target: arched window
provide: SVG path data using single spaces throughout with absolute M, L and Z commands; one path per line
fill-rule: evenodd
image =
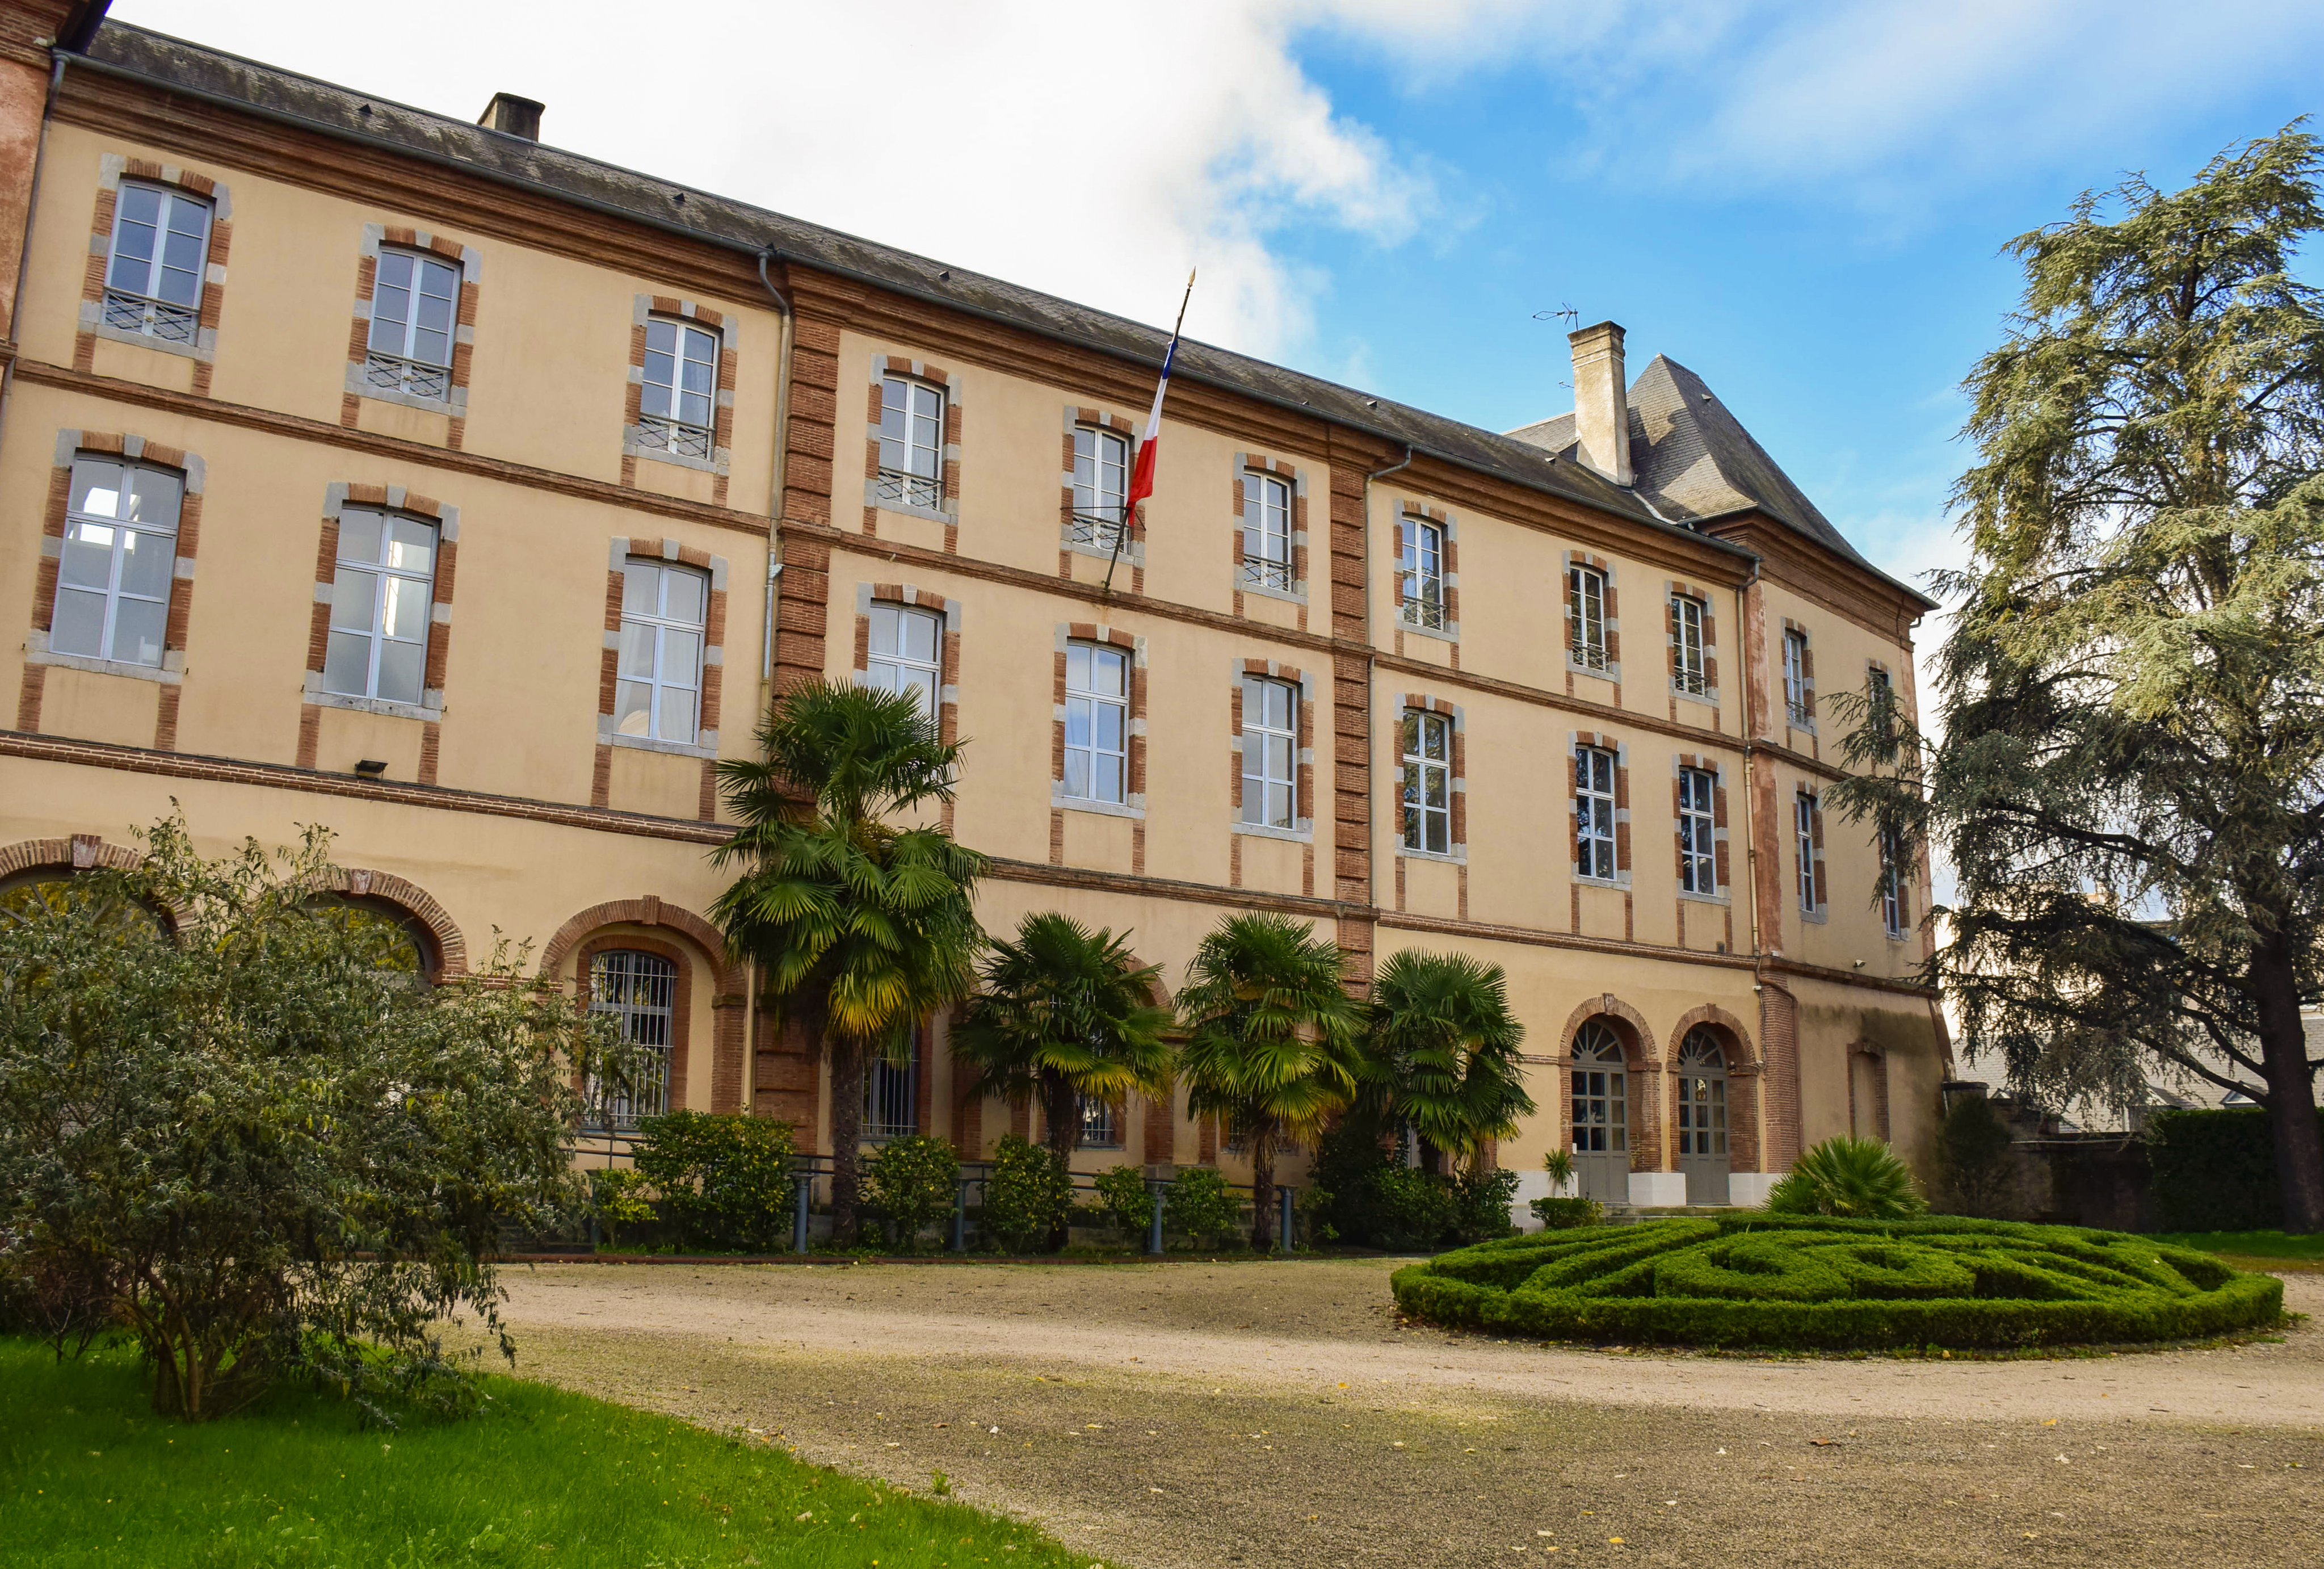
M 438 973 L 439 958 L 432 934 L 412 913 L 388 900 L 374 897 L 326 894 L 310 900 L 310 908 L 320 916 L 342 926 L 354 937 L 374 949 L 373 970 L 418 987 L 429 983 Z
M 1678 1166 L 1686 1179 L 1689 1204 L 1717 1204 L 1728 1203 L 1728 1177 L 1729 1168 L 1727 1069 L 1721 1042 L 1711 1029 L 1699 1026 L 1687 1032 L 1678 1054 L 1676 1100 Z
M 590 1097 L 593 1125 L 612 1130 L 634 1130 L 641 1120 L 668 1112 L 677 975 L 677 965 L 662 956 L 633 950 L 608 950 L 592 955 L 589 971 L 589 1011 L 613 1016 L 622 1040 L 641 1048 L 641 1060 L 627 1093 L 593 1084 Z
M 0 880 L 0 928 L 18 925 L 51 915 L 70 915 L 89 897 L 90 885 L 77 873 L 60 864 L 32 868 Z M 106 898 L 95 910 L 98 926 L 110 937 L 142 939 L 168 936 L 171 922 L 157 909 L 138 900 Z

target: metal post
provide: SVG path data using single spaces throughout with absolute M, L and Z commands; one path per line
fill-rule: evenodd
M 956 1202 L 952 1231 L 951 1251 L 956 1253 L 965 1252 L 966 1213 L 966 1202 L 969 1181 L 964 1177 L 956 1182 Z
M 811 1168 L 800 1173 L 796 1187 L 793 1242 L 795 1254 L 806 1254 L 808 1251 L 809 1209 L 814 1174 Z
M 1148 1251 L 1148 1255 L 1158 1257 L 1164 1254 L 1164 1232 L 1165 1192 L 1159 1185 L 1155 1185 L 1152 1194 L 1152 1210 Z
M 1278 1230 L 1280 1250 L 1286 1253 L 1291 1251 L 1293 1243 L 1294 1190 L 1287 1186 L 1278 1189 L 1280 1223 Z

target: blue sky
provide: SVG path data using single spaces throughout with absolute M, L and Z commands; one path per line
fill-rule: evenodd
M 1943 498 L 1964 460 L 1956 388 L 2015 298 L 2015 269 L 1997 247 L 2129 168 L 2178 184 L 2221 148 L 2316 109 L 2324 7 L 2311 0 L 1959 0 L 1939 5 L 1861 0 L 1198 0 L 1096 6 L 1032 0 L 890 0 L 878 6 L 706 0 L 687 9 L 691 36 L 726 40 L 719 50 L 658 51 L 641 36 L 634 5 L 603 0 L 404 0 L 392 14 L 276 0 L 117 0 L 114 14 L 447 113 L 473 115 L 502 88 L 546 100 L 545 140 L 1152 320 L 1167 321 L 1189 263 L 1204 267 L 1189 333 L 1499 429 L 1570 407 L 1560 306 L 1626 324 L 1633 369 L 1659 351 L 1697 370 L 1865 552 L 1901 576 L 1954 558 Z

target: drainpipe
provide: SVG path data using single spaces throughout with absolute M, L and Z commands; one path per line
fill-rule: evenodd
M 796 324 L 792 300 L 770 276 L 770 261 L 782 258 L 771 244 L 759 250 L 756 259 L 758 276 L 779 313 L 776 400 L 770 460 L 768 555 L 763 602 L 761 675 L 757 714 L 763 716 L 770 708 L 777 632 L 778 580 L 783 571 L 779 530 L 786 495 L 788 417 Z M 762 1044 L 761 975 L 760 963 L 754 955 L 747 967 L 748 1040 L 751 1056 L 744 1079 L 745 1112 L 755 1115 L 756 1059 Z M 805 1251 L 805 1213 L 802 1202 L 797 1242 L 798 1251 Z
M 1370 720 L 1376 703 L 1377 642 L 1373 626 L 1373 604 L 1370 595 L 1372 520 L 1370 506 L 1370 493 L 1373 481 L 1409 467 L 1418 448 L 1407 441 L 1402 460 L 1364 474 L 1360 495 L 1365 542 L 1362 590 L 1365 640 L 1367 652 L 1366 684 L 1367 736 L 1369 751 L 1377 755 L 1377 740 L 1370 735 Z M 1376 863 L 1377 824 L 1368 801 L 1367 834 L 1368 903 L 1376 909 L 1378 903 L 1378 872 Z M 1367 755 L 1368 780 L 1374 758 Z
M 27 192 L 27 210 L 21 236 L 18 275 L 14 288 L 8 326 L 11 351 L 5 367 L 0 367 L 0 438 L 5 438 L 5 420 L 12 400 L 14 365 L 21 353 L 22 318 L 29 274 L 32 268 L 33 235 L 45 157 L 47 134 L 67 63 L 65 55 L 60 51 L 54 56 L 37 137 L 34 160 Z M 94 32 L 95 21 L 87 22 L 84 31 Z M 68 21 L 69 29 L 81 23 L 78 16 Z M 102 7 L 96 12 L 98 19 L 102 18 Z

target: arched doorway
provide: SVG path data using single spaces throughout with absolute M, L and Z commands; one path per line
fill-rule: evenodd
M 1609 1203 L 1628 1203 L 1630 1164 L 1628 1136 L 1628 1103 L 1624 1050 L 1620 1038 L 1604 1020 L 1592 1018 L 1576 1029 L 1572 1054 L 1572 1157 L 1582 1195 Z
M 1677 1164 L 1686 1181 L 1686 1201 L 1689 1205 L 1724 1205 L 1729 1202 L 1729 1158 L 1728 1080 L 1724 1052 L 1718 1036 L 1707 1026 L 1690 1029 L 1681 1046 L 1676 1066 Z

